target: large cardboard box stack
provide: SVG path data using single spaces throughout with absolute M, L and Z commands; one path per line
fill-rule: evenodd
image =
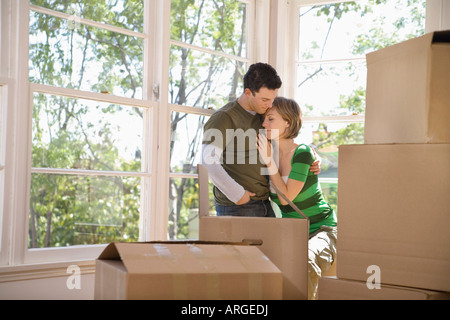
M 409 298 L 412 292 L 425 299 L 439 297 L 450 298 L 444 292 L 450 292 L 450 62 L 450 31 L 430 34 L 389 47 L 367 55 L 368 73 L 367 87 L 366 136 L 365 144 L 341 146 L 339 152 L 337 278 L 322 278 L 319 284 L 319 299 L 336 299 L 340 297 L 372 299 Z M 373 287 L 369 281 L 380 281 L 380 286 Z
M 278 300 L 282 298 L 282 272 L 255 246 L 251 245 L 195 243 L 159 242 L 154 243 L 110 243 L 96 261 L 95 294 L 94 299 L 130 299 L 175 300 L 229 300 L 233 299 L 244 300 Z

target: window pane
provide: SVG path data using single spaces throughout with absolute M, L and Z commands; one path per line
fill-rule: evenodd
M 40 94 L 34 93 L 32 131 L 33 135 L 32 162 L 32 167 L 118 171 L 141 171 L 141 162 L 143 127 L 142 114 L 144 110 L 134 107 L 109 104 L 92 101 Z
M 44 174 L 32 174 L 30 200 L 29 233 L 29 248 L 58 247 L 86 244 L 102 244 L 114 241 L 138 241 L 139 235 L 140 178 L 128 177 L 94 177 Z
M 344 2 L 300 8 L 300 20 L 299 57 L 295 98 L 299 101 L 307 116 L 325 116 L 363 114 L 365 107 L 366 72 L 365 54 L 408 39 L 422 35 L 425 29 L 425 8 L 426 0 L 396 1 L 376 0 L 363 0 L 352 2 Z M 321 60 L 345 59 L 350 62 L 321 62 Z M 309 64 L 308 60 L 316 60 Z
M 107 24 L 132 30 L 138 32 L 143 32 L 143 15 L 144 7 L 143 0 L 99 0 L 95 1 L 89 0 L 80 0 L 76 1 L 70 0 L 30 0 L 31 4 L 68 14 L 74 16 L 74 23 L 76 23 L 76 17 L 79 17 Z
M 303 143 L 312 146 L 321 158 L 321 172 L 319 175 L 319 180 L 325 200 L 331 205 L 333 209 L 337 211 L 338 166 L 338 146 L 346 144 L 364 144 L 364 123 L 315 123 L 307 122 L 303 124 L 299 137 L 296 139 L 296 143 Z
M 321 171 L 319 178 L 338 178 L 338 146 L 346 144 L 364 144 L 364 124 L 360 123 L 303 123 L 299 137 L 295 138 L 297 143 L 303 143 L 312 146 L 316 151 L 322 160 L 321 165 Z
M 296 98 L 305 116 L 320 116 L 341 115 L 364 114 L 365 110 L 366 67 L 365 61 L 358 62 L 336 63 L 308 64 L 298 66 L 298 86 L 296 92 Z
M 169 96 L 171 103 L 182 105 L 187 105 L 202 108 L 207 108 L 218 109 L 228 102 L 237 98 L 243 91 L 243 85 L 242 85 L 245 66 L 243 63 L 220 57 L 176 46 L 171 46 L 170 61 L 170 69 L 169 73 L 170 79 Z
M 170 178 L 169 211 L 168 237 L 170 240 L 181 239 L 198 239 L 198 215 L 199 203 L 198 194 L 199 192 L 198 179 L 194 178 Z M 209 197 L 210 215 L 215 215 L 215 211 L 212 191 L 213 187 L 211 181 L 209 184 Z
M 308 7 L 302 7 L 300 11 L 300 37 L 299 54 L 300 60 L 311 60 L 349 58 L 359 56 L 363 57 L 367 53 L 423 34 L 425 30 L 425 8 L 426 0 L 418 0 L 406 1 L 402 0 L 388 1 L 362 0 L 353 2 L 346 2 Z
M 96 92 L 100 92 L 142 99 L 143 39 L 124 35 L 80 24 L 72 25 L 70 21 L 31 11 L 30 16 L 30 50 L 29 73 L 30 81 L 43 84 Z
M 207 1 L 201 0 L 186 1 L 182 0 L 171 0 L 171 39 L 225 53 L 242 57 L 247 57 L 247 45 L 246 4 L 236 0 Z
M 324 198 L 337 214 L 337 200 L 338 180 L 336 179 L 319 179 L 320 184 Z
M 208 117 L 178 112 L 172 112 L 171 123 L 171 129 L 170 168 L 171 172 L 197 173 L 197 165 L 200 161 L 201 145 L 203 134 L 203 126 L 208 119 Z

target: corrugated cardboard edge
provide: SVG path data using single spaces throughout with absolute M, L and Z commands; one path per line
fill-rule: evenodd
M 444 143 L 450 141 L 450 130 L 444 130 L 450 122 L 450 90 L 450 31 L 445 33 L 447 42 L 439 42 L 430 47 L 430 52 L 428 59 L 428 65 L 427 98 L 427 136 L 430 142 L 439 143 Z
M 101 253 L 97 259 L 98 260 L 118 260 L 121 258 L 117 249 L 116 242 L 111 242 L 113 243 L 109 243 L 107 246 Z
M 184 240 L 162 241 L 136 242 L 113 242 L 109 243 L 105 249 L 101 253 L 96 260 L 121 260 L 120 249 L 118 249 L 118 244 L 172 244 L 186 244 L 209 245 L 231 245 L 235 246 L 242 245 L 246 245 L 257 246 L 262 244 L 262 240 L 258 239 L 243 239 L 242 242 L 236 242 L 214 241 L 192 240 Z
M 340 299 L 347 300 L 359 299 L 368 300 L 385 300 L 394 297 L 399 300 L 450 300 L 450 293 L 448 292 L 435 291 L 417 288 L 400 286 L 395 286 L 381 283 L 380 289 L 368 289 L 365 281 L 360 281 L 340 278 L 333 276 L 335 277 L 322 277 L 319 281 L 319 300 L 336 300 Z

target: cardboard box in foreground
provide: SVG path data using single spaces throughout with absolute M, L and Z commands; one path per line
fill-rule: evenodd
M 166 300 L 210 300 L 234 299 L 241 300 L 276 300 L 282 298 L 282 273 L 256 246 L 244 245 L 198 244 L 165 243 L 110 243 L 96 261 L 95 290 L 95 299 L 143 299 Z
M 432 33 L 413 39 L 367 54 L 367 82 L 366 103 L 365 144 L 402 143 L 450 143 L 450 30 Z
M 319 281 L 318 299 L 321 300 L 450 300 L 450 293 L 413 288 L 387 285 L 381 285 L 378 290 L 377 288 L 369 289 L 366 282 L 341 279 L 334 277 L 322 277 Z
M 381 283 L 395 285 L 450 292 L 450 144 L 394 144 L 390 145 L 353 145 L 341 146 L 339 152 L 339 181 L 338 196 L 339 220 L 337 250 L 337 276 L 342 279 L 366 281 L 369 276 L 367 269 L 370 265 L 379 266 L 381 273 Z

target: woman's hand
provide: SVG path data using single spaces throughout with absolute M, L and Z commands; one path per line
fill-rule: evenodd
M 272 153 L 272 147 L 266 136 L 261 134 L 258 134 L 257 143 L 257 148 L 259 152 L 261 158 L 263 162 L 267 166 L 268 166 L 273 162 Z
M 321 172 L 321 159 L 319 155 L 317 153 L 314 148 L 312 148 L 313 154 L 314 152 L 315 158 L 316 160 L 312 163 L 310 167 L 310 171 L 317 175 Z
M 272 145 L 265 135 L 259 134 L 258 135 L 257 144 L 257 148 L 259 152 L 261 158 L 263 162 L 266 166 L 268 170 L 268 175 L 273 175 L 277 173 L 278 172 L 278 168 L 275 161 L 273 159 Z

